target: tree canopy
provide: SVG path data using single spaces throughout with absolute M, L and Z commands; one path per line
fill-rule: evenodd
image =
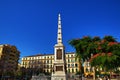
M 101 38 L 97 36 L 93 37 L 89 36 L 84 36 L 83 38 L 79 39 L 73 39 L 69 41 L 69 44 L 75 48 L 76 52 L 76 59 L 79 59 L 80 62 L 82 58 L 83 61 L 87 60 L 90 61 L 92 66 L 101 66 L 109 70 L 114 69 L 120 66 L 120 61 L 119 63 L 120 57 L 120 43 L 112 36 L 105 36 L 102 38 Z

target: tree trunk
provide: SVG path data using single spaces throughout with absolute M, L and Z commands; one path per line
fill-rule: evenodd
M 109 79 L 111 80 L 112 72 L 110 69 L 110 75 Z
M 95 80 L 95 67 L 93 67 L 93 80 Z

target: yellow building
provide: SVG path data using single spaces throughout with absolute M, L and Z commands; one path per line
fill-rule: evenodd
M 90 62 L 86 61 L 84 63 L 84 73 L 86 77 L 89 76 L 93 76 L 94 75 L 93 70 L 93 69 L 90 64 Z
M 42 68 L 44 72 L 46 72 L 51 73 L 53 69 L 54 58 L 54 54 L 47 54 L 43 55 L 39 54 L 37 55 L 27 56 L 22 58 L 21 65 L 21 67 L 30 68 L 34 68 L 39 67 L 37 68 Z M 74 74 L 79 71 L 79 66 L 78 68 L 79 64 L 76 60 L 75 62 L 75 53 L 66 53 L 65 55 L 66 63 L 66 67 L 67 73 L 73 73 Z
M 75 60 L 75 53 L 67 53 L 65 54 L 66 58 L 66 62 L 67 72 L 70 73 L 74 73 L 79 72 L 79 65 L 78 61 Z
M 0 45 L 0 75 L 3 75 L 1 76 L 5 75 L 9 76 L 10 75 L 14 75 L 14 74 L 18 67 L 18 62 L 20 53 L 15 46 L 10 45 L 6 44 L 4 45 Z

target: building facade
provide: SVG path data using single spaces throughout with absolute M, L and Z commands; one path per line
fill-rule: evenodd
M 37 67 L 38 68 L 42 68 L 44 72 L 48 73 L 52 73 L 54 60 L 54 54 L 43 54 L 45 55 L 38 54 L 40 55 L 35 55 L 23 57 L 21 63 L 21 67 L 29 68 L 33 68 Z M 74 74 L 78 72 L 79 72 L 79 62 L 75 60 L 75 53 L 71 53 L 73 52 L 69 53 L 66 53 L 65 55 L 66 63 L 66 67 L 67 73 Z
M 18 62 L 20 54 L 20 53 L 15 46 L 10 45 L 6 44 L 4 45 L 0 45 L 0 75 L 3 76 L 7 76 L 5 75 L 9 76 L 14 75 L 14 74 L 16 71 L 18 67 Z

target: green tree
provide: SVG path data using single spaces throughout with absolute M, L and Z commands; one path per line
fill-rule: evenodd
M 80 67 L 79 65 L 80 73 L 82 70 L 81 71 L 82 67 L 82 57 L 83 57 L 80 53 L 82 52 L 82 48 L 80 44 L 81 44 L 81 40 L 79 39 L 74 39 L 72 40 L 68 43 L 74 47 L 76 51 L 76 53 L 75 57 L 76 55 L 75 60 L 78 60 L 79 62 Z M 81 49 L 81 50 L 80 51 L 80 49 Z
M 76 51 L 76 55 L 75 59 L 78 60 L 80 65 L 79 68 L 81 71 L 79 71 L 83 73 L 82 70 L 83 69 L 82 66 L 83 63 L 88 57 L 89 56 L 91 55 L 87 53 L 89 53 L 89 51 L 87 49 L 89 42 L 90 44 L 92 40 L 90 36 L 86 36 L 80 39 L 74 39 L 69 41 L 69 44 L 74 47 Z M 87 50 L 87 51 L 86 52 L 86 50 Z
M 113 72 L 114 69 L 119 67 L 120 65 L 118 61 L 118 60 L 120 57 L 119 58 L 120 50 L 120 44 L 115 40 L 116 39 L 111 36 L 105 36 L 98 45 L 99 47 L 97 52 L 98 52 L 96 56 L 94 56 L 91 62 L 91 65 L 94 66 L 103 67 L 106 73 L 106 71 L 109 71 L 110 73 Z
M 116 40 L 116 39 L 111 36 L 106 36 L 102 39 L 99 37 L 93 37 L 93 38 L 89 36 L 86 36 L 80 39 L 74 39 L 69 42 L 69 44 L 73 46 L 75 48 L 76 52 L 76 59 L 80 61 L 79 62 L 82 66 L 82 59 L 83 61 L 87 60 L 91 61 L 91 65 L 95 67 L 94 68 L 98 67 L 102 67 L 106 70 L 111 71 L 119 66 L 120 66 L 120 62 L 117 61 L 120 59 L 120 45 Z M 92 57 L 90 56 L 93 55 Z M 114 65 L 115 64 L 117 65 Z M 80 68 L 81 70 L 81 67 Z

